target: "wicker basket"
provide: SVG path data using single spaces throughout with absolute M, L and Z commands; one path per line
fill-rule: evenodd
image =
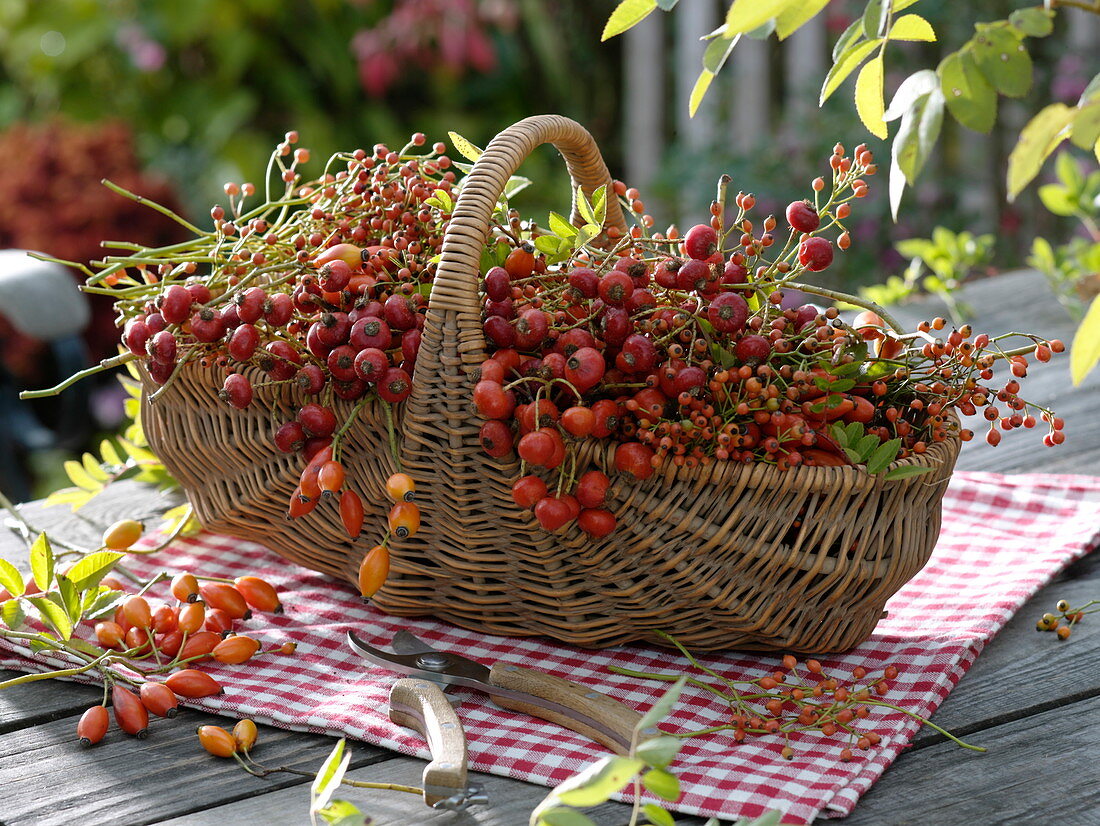
M 413 539 L 392 544 L 392 576 L 374 601 L 380 609 L 399 616 L 433 615 L 461 626 L 502 635 L 542 635 L 586 647 L 605 647 L 637 640 L 659 641 L 658 628 L 697 650 L 739 648 L 822 653 L 847 649 L 869 637 L 888 598 L 925 565 L 939 533 L 942 497 L 959 449 L 957 438 L 934 444 L 927 453 L 903 462 L 931 467 L 933 472 L 887 482 L 858 468 L 798 468 L 784 473 L 762 464 L 718 463 L 695 469 L 668 467 L 643 482 L 613 472 L 614 444 L 589 439 L 580 449 L 578 471 L 600 468 L 614 478 L 608 506 L 619 520 L 614 533 L 594 541 L 574 527 L 554 536 L 541 530 L 530 513 L 514 506 L 509 487 L 520 472 L 516 460 L 491 460 L 478 444 L 479 418 L 471 402 L 471 373 L 486 356 L 478 295 L 480 255 L 494 204 L 505 183 L 532 149 L 549 141 L 564 155 L 572 180 L 588 193 L 610 178 L 591 136 L 575 122 L 559 116 L 537 116 L 506 129 L 491 142 L 465 182 L 450 225 L 430 302 L 411 395 L 394 416 L 404 467 L 417 481 L 423 526 Z M 362 554 L 379 539 L 388 506 L 382 483 L 394 468 L 380 406 L 367 404 L 345 442 L 350 484 L 363 493 L 368 508 L 365 534 L 355 543 L 346 539 L 335 506 L 322 504 L 308 517 L 289 523 L 284 509 L 300 473 L 300 460 L 272 450 L 273 423 L 288 420 L 303 400 L 287 389 L 263 391 L 247 412 L 232 410 L 218 401 L 216 372 L 187 367 L 162 397 L 142 409 L 150 445 L 182 484 L 208 529 L 261 542 L 291 561 L 354 582 Z M 624 225 L 613 200 L 608 209 L 608 224 Z

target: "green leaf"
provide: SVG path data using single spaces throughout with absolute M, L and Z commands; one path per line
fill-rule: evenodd
M 692 118 L 697 111 L 715 76 L 715 74 L 703 68 L 692 89 L 689 100 L 689 114 Z
M 81 601 L 77 590 L 69 578 L 59 573 L 56 578 L 58 589 L 58 594 L 63 607 L 66 612 L 71 623 L 74 625 L 80 620 L 81 614 Z
M 995 91 L 978 69 L 971 50 L 965 49 L 949 54 L 941 63 L 938 70 L 947 108 L 959 123 L 973 131 L 988 133 L 996 122 L 997 106 L 997 96 Z
M 124 555 L 113 551 L 99 551 L 85 556 L 71 567 L 67 574 L 78 591 L 83 591 L 96 586 L 114 567 Z
M 864 427 L 861 422 L 856 421 L 844 424 L 844 444 L 855 447 L 864 434 Z
M 814 17 L 828 4 L 829 0 L 802 0 L 787 7 L 776 19 L 776 27 L 779 40 L 785 39 L 807 22 Z
M 880 438 L 872 434 L 868 434 L 859 439 L 855 446 L 855 451 L 858 457 L 852 460 L 857 464 L 866 461 L 871 455 L 873 451 L 880 443 Z
M 12 597 L 18 597 L 25 593 L 25 586 L 22 574 L 13 564 L 0 557 L 0 587 L 8 591 Z
M 742 35 L 738 34 L 729 39 L 721 38 L 713 40 L 707 45 L 703 57 L 703 65 L 706 70 L 715 76 L 721 70 Z
M 596 219 L 594 223 L 599 226 L 603 226 L 606 218 L 607 196 L 607 184 L 597 187 L 593 192 L 590 201 L 593 207 Z
M 369 826 L 369 821 L 363 813 L 353 804 L 348 801 L 337 799 L 333 799 L 329 805 L 317 812 L 328 826 Z
M 607 801 L 611 795 L 621 790 L 645 764 L 642 760 L 618 755 L 609 755 L 592 764 L 578 774 L 574 775 L 555 788 L 551 795 L 567 805 L 583 807 L 594 806 Z
M 832 60 L 834 64 L 845 51 L 859 41 L 862 37 L 862 19 L 856 18 L 841 35 L 836 42 L 831 53 Z
M 503 194 L 503 199 L 508 200 L 512 198 L 517 194 L 532 185 L 532 180 L 523 176 L 513 175 L 506 182 Z
M 534 238 L 534 244 L 537 250 L 547 255 L 553 255 L 557 253 L 559 239 L 553 235 L 542 235 Z
M 889 40 L 910 41 L 936 42 L 936 35 L 934 29 L 926 19 L 916 14 L 908 14 L 897 18 L 891 28 L 888 36 Z
M 1085 179 L 1076 160 L 1071 152 L 1063 151 L 1055 158 L 1055 173 L 1070 195 L 1075 198 L 1082 193 L 1085 186 Z
M 36 596 L 26 598 L 37 608 L 43 622 L 57 632 L 63 639 L 67 640 L 71 637 L 73 626 L 67 614 L 65 609 L 49 598 Z
M 318 771 L 311 787 L 310 814 L 314 814 L 327 806 L 333 794 L 339 786 L 349 764 L 351 756 L 350 752 L 345 754 L 345 741 L 342 737 L 334 747 Z
M 42 591 L 47 591 L 52 587 L 55 561 L 51 545 L 46 534 L 42 532 L 33 544 L 30 551 L 30 566 L 35 582 Z
M 98 482 L 102 483 L 109 480 L 109 475 L 102 467 L 97 459 L 90 453 L 86 452 L 82 454 L 81 462 L 87 474 Z
M 866 464 L 867 472 L 873 475 L 880 473 L 886 469 L 895 459 L 901 447 L 901 440 L 895 438 L 882 443 L 874 451 L 871 455 Z
M 602 228 L 594 224 L 586 224 L 578 230 L 577 237 L 572 244 L 575 249 L 579 249 L 601 233 Z M 559 253 L 563 245 L 559 244 Z M 570 245 L 564 244 L 568 247 Z
M 872 40 L 858 42 L 850 46 L 843 52 L 830 69 L 824 81 L 819 100 L 819 105 L 824 103 L 847 77 L 882 43 L 881 39 L 877 38 Z
M 938 138 L 942 123 L 944 96 L 937 86 L 925 95 L 919 97 L 902 117 L 901 124 L 893 143 L 893 154 L 907 182 L 912 184 L 921 170 Z
M 582 813 L 572 809 L 564 808 L 553 808 L 539 815 L 538 824 L 548 826 L 598 826 L 593 820 Z
M 1100 137 L 1100 98 L 1079 108 L 1072 124 L 1070 134 L 1070 140 L 1076 146 L 1085 150 L 1089 149 Z
M 82 614 L 84 619 L 91 620 L 100 619 L 111 615 L 122 601 L 126 599 L 128 594 L 122 591 L 112 590 L 103 586 L 99 586 L 95 589 L 86 591 L 82 606 Z
M 664 693 L 650 708 L 637 723 L 635 729 L 641 731 L 654 727 L 666 717 L 679 698 L 687 679 L 686 677 L 681 677 L 667 689 Z
M 472 162 L 476 162 L 482 154 L 482 150 L 459 134 L 450 130 L 448 135 L 456 151 L 468 160 Z
M 1071 196 L 1066 187 L 1058 184 L 1049 184 L 1041 186 L 1038 190 L 1039 197 L 1045 207 L 1053 214 L 1063 216 L 1071 216 L 1077 211 L 1077 199 Z
M 1008 20 L 1009 24 L 1018 30 L 1022 35 L 1034 37 L 1045 37 L 1053 32 L 1054 10 L 1042 7 L 1030 7 L 1013 11 L 1009 16 Z
M 1010 97 L 1021 97 L 1029 91 L 1032 81 L 1032 64 L 1028 52 L 1013 29 L 1007 28 L 985 27 L 979 24 L 977 33 L 972 40 L 974 56 L 979 70 L 996 90 Z
M 1074 385 L 1079 385 L 1100 360 L 1100 295 L 1093 299 L 1087 312 L 1076 332 L 1070 349 L 1070 371 Z
M 855 89 L 855 101 L 857 112 L 861 120 L 871 134 L 881 139 L 887 139 L 888 131 L 883 119 L 884 109 L 884 68 L 882 55 L 878 54 L 862 68 L 857 78 Z
M 675 826 L 675 821 L 672 815 L 662 807 L 656 804 L 650 803 L 642 807 L 643 812 L 651 824 L 655 826 Z
M 13 599 L 0 603 L 0 618 L 9 629 L 13 631 L 18 631 L 22 626 L 25 620 L 25 615 L 19 600 Z
M 676 801 L 680 796 L 680 786 L 677 777 L 663 768 L 654 768 L 642 774 L 642 782 L 646 789 L 666 800 L 672 802 Z
M 885 34 L 885 28 L 890 16 L 890 0 L 869 0 L 862 16 L 862 29 L 866 38 L 878 38 Z
M 673 760 L 680 750 L 682 743 L 678 738 L 669 736 L 658 736 L 643 741 L 635 748 L 635 755 L 646 762 L 650 766 L 658 768 L 666 768 Z
M 733 0 L 727 12 L 725 23 L 727 36 L 749 32 L 762 26 L 771 20 L 777 17 L 788 7 L 799 0 Z
M 931 472 L 933 468 L 911 465 L 892 468 L 884 474 L 884 480 L 889 480 L 906 478 Z
M 549 213 L 548 222 L 549 229 L 558 237 L 571 240 L 577 236 L 578 229 L 563 216 L 553 211 Z
M 1023 129 L 1016 145 L 1010 154 L 1008 164 L 1007 184 L 1009 200 L 1013 200 L 1037 175 L 1045 160 L 1064 139 L 1066 127 L 1074 118 L 1076 110 L 1062 103 L 1054 103 L 1047 106 L 1034 116 Z
M 896 90 L 889 106 L 886 110 L 883 117 L 888 123 L 901 117 L 912 108 L 915 102 L 932 91 L 938 84 L 937 76 L 932 70 L 926 69 L 914 73 L 905 78 Z
M 622 0 L 608 18 L 601 36 L 601 43 L 628 30 L 641 21 L 657 8 L 656 0 Z
M 578 211 L 581 216 L 587 224 L 599 226 L 599 222 L 596 217 L 595 213 L 587 196 L 579 186 L 575 192 L 574 201 Z

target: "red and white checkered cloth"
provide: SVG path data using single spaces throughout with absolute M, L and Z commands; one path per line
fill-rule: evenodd
M 258 615 L 242 625 L 267 643 L 298 642 L 295 656 L 270 656 L 242 666 L 203 665 L 227 687 L 224 695 L 190 703 L 223 715 L 252 718 L 286 728 L 344 735 L 411 755 L 427 757 L 425 745 L 413 732 L 394 726 L 387 717 L 387 692 L 396 675 L 366 663 L 346 647 L 345 632 L 349 627 L 382 647 L 402 627 L 444 649 L 452 649 L 488 664 L 502 659 L 588 684 L 640 710 L 647 709 L 668 685 L 650 681 L 634 681 L 608 672 L 611 665 L 646 671 L 686 671 L 688 666 L 676 652 L 641 645 L 590 652 L 539 638 L 501 638 L 459 629 L 435 620 L 391 618 L 363 605 L 350 586 L 290 565 L 259 545 L 205 534 L 151 558 L 132 558 L 127 564 L 141 575 L 165 568 L 197 571 L 210 576 L 260 575 L 281 588 L 286 611 L 282 616 Z M 888 614 L 870 640 L 847 654 L 822 659 L 827 672 L 846 677 L 858 665 L 874 673 L 893 662 L 901 673 L 884 699 L 927 718 L 933 713 L 989 640 L 1027 600 L 1069 562 L 1086 554 L 1100 539 L 1100 478 L 1068 475 L 1001 475 L 957 472 L 945 497 L 942 535 L 929 564 L 888 603 Z M 751 817 L 773 808 L 783 811 L 787 823 L 808 823 L 818 816 L 845 816 L 911 739 L 920 725 L 904 714 L 873 707 L 867 726 L 883 735 L 880 745 L 846 763 L 838 759 L 846 740 L 810 731 L 792 736 L 793 761 L 781 758 L 782 739 L 771 735 L 736 744 L 728 731 L 686 740 L 674 766 L 684 793 L 672 808 L 685 813 L 726 818 Z M 570 731 L 492 706 L 483 695 L 458 689 L 473 769 L 553 786 L 592 761 L 603 749 Z M 688 687 L 663 727 L 673 732 L 728 723 L 729 709 L 710 693 Z M 704 654 L 702 662 L 734 679 L 754 679 L 776 670 L 780 658 L 771 654 Z M 26 670 L 46 668 L 41 659 L 30 663 L 10 643 L 0 640 L 0 665 Z

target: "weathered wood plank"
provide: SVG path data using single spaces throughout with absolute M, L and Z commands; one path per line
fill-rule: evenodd
M 302 782 L 304 778 L 282 773 L 261 779 L 248 775 L 233 761 L 211 757 L 201 749 L 194 732 L 199 724 L 233 724 L 225 718 L 188 710 L 171 720 L 153 719 L 148 739 L 137 740 L 113 728 L 99 745 L 84 750 L 77 743 L 75 733 L 77 715 L 9 733 L 0 739 L 0 788 L 6 789 L 2 813 L 3 822 L 23 826 L 60 826 L 75 823 L 148 823 L 252 797 Z M 263 726 L 256 754 L 269 765 L 316 771 L 336 741 L 330 737 L 285 731 Z M 367 745 L 354 744 L 352 766 L 365 766 L 390 760 L 393 754 Z M 285 823 L 302 823 L 298 818 Z
M 0 692 L 0 736 L 19 729 L 31 727 L 45 722 L 70 716 L 99 701 L 103 693 L 100 688 L 52 680 L 34 682 L 11 687 Z M 0 681 L 21 677 L 21 672 L 0 669 Z
M 902 757 L 868 793 L 844 822 L 845 826 L 929 826 L 972 826 L 976 824 L 1042 823 L 1100 824 L 1100 784 L 1097 780 L 1096 757 L 1100 752 L 1100 726 L 1089 724 L 1100 718 L 1100 698 L 1095 697 L 988 730 L 982 736 L 989 753 L 977 757 L 950 744 L 940 744 Z M 1016 688 L 1015 675 L 1006 676 L 1006 691 Z
M 964 735 L 1060 706 L 1072 701 L 1100 695 L 1100 631 L 1092 616 L 1065 642 L 1058 640 L 1054 634 L 1036 632 L 1035 624 L 1045 611 L 1053 611 L 1056 602 L 1063 597 L 1076 606 L 1100 596 L 1100 555 L 1094 554 L 1074 565 L 1026 604 L 988 645 L 933 718 L 936 723 L 958 735 Z M 930 729 L 923 729 L 914 740 L 914 749 L 944 741 L 943 737 Z M 970 739 L 982 746 L 984 733 Z
M 489 774 L 472 773 L 469 781 L 480 785 L 489 798 L 488 804 L 475 806 L 460 814 L 429 809 L 419 799 L 403 793 L 342 787 L 335 796 L 352 802 L 371 817 L 371 826 L 387 826 L 445 824 L 456 826 L 515 826 L 527 823 L 531 811 L 548 793 L 548 789 Z M 156 826 L 221 826 L 228 823 L 261 823 L 271 826 L 298 824 L 308 822 L 309 792 L 308 783 L 280 790 L 255 798 L 160 822 Z M 348 780 L 420 785 L 425 762 L 407 758 L 397 758 L 382 765 L 349 772 Z M 629 818 L 629 806 L 610 802 L 586 811 L 600 823 L 626 823 Z

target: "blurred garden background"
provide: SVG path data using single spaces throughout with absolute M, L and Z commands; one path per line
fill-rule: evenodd
M 719 25 L 729 2 L 684 0 L 670 14 L 654 14 L 622 36 L 601 43 L 601 32 L 615 4 L 609 0 L 237 0 L 0 0 L 0 248 L 35 249 L 66 260 L 94 260 L 104 239 L 168 244 L 179 233 L 176 224 L 100 186 L 103 177 L 176 209 L 203 226 L 226 181 L 261 180 L 269 151 L 288 130 L 297 130 L 319 166 L 332 152 L 381 142 L 401 145 L 417 130 L 438 141 L 452 130 L 483 146 L 498 130 L 530 114 L 557 112 L 577 119 L 594 134 L 614 175 L 639 188 L 657 222 L 686 225 L 702 218 L 720 173 L 732 175 L 732 189 L 756 192 L 762 215 L 806 194 L 810 179 L 821 173 L 834 143 L 867 143 L 885 162 L 889 146 L 868 134 L 852 106 L 851 80 L 819 110 L 818 95 L 835 40 L 864 9 L 867 0 L 835 0 L 787 41 L 743 38 L 692 119 L 687 108 L 705 45 L 699 38 Z M 875 182 L 852 227 L 853 246 L 828 273 L 838 287 L 868 286 L 902 274 L 919 251 L 905 239 L 932 238 L 949 277 L 977 277 L 1033 265 L 1046 267 L 1070 314 L 1081 315 L 1087 290 L 1077 266 L 1068 277 L 1057 248 L 1069 242 L 1099 258 L 1086 221 L 1072 220 L 1032 186 L 1011 204 L 1006 200 L 1004 168 L 1022 127 L 1047 102 L 1076 103 L 1100 65 L 1100 16 L 1070 7 L 1059 11 L 1051 36 L 1027 41 L 1036 74 L 1028 95 L 1002 101 L 996 127 L 985 136 L 945 119 L 943 135 L 918 184 L 906 193 L 897 223 L 890 218 L 885 179 Z M 8 302 L 0 306 L 3 424 L 0 440 L 0 488 L 17 499 L 39 496 L 65 483 L 60 463 L 119 426 L 123 398 L 112 377 L 98 379 L 63 409 L 57 399 L 29 406 L 13 401 L 15 389 L 53 384 L 60 364 L 114 354 L 117 337 L 109 302 L 93 303 L 90 323 L 78 330 L 81 352 L 66 354 L 36 336 L 32 317 Z M 958 1 L 920 0 L 917 10 L 936 28 L 938 42 L 893 44 L 886 79 L 887 98 L 904 76 L 938 61 L 972 35 L 975 21 L 1005 18 L 1023 2 L 974 0 L 961 15 Z M 1058 162 L 1046 165 L 1039 181 L 1075 191 L 1073 208 L 1094 222 L 1100 213 L 1100 177 L 1090 153 L 1067 146 Z M 554 152 L 544 148 L 523 169 L 534 182 L 513 204 L 537 218 L 568 203 L 569 183 Z M 1049 244 L 1050 254 L 1033 247 L 1036 237 Z

